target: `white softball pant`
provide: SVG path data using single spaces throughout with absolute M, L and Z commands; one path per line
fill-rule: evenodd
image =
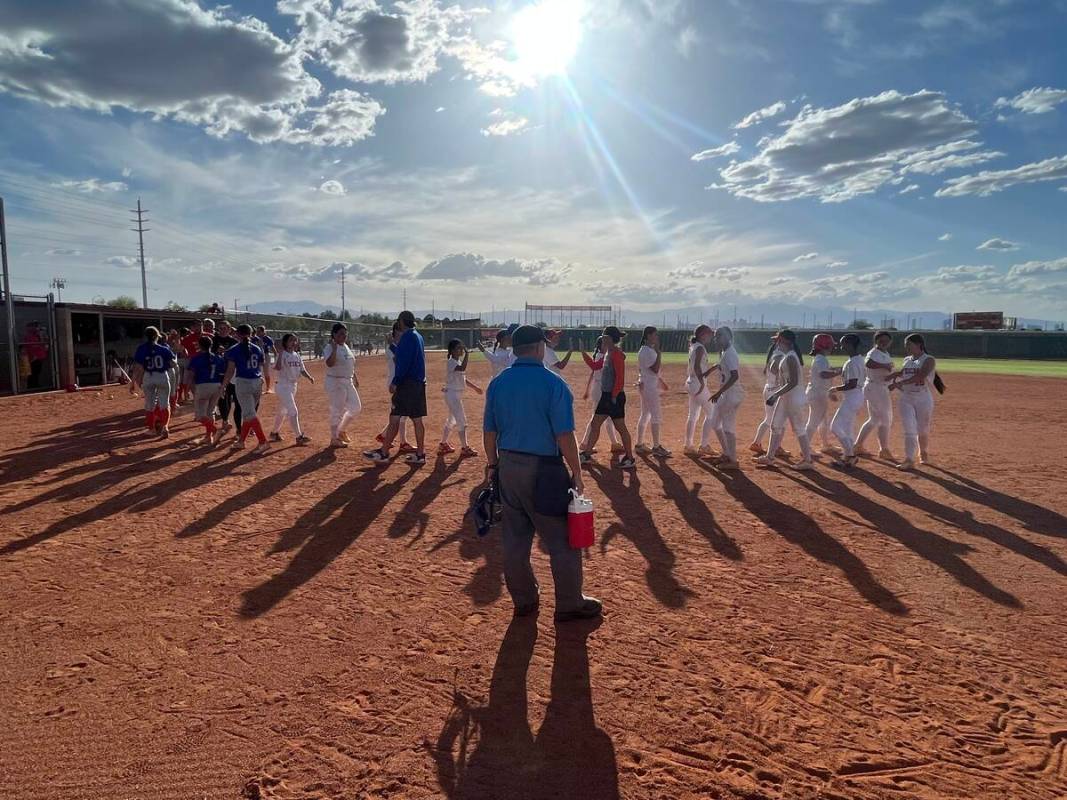
M 736 393 L 731 396 L 729 393 L 721 397 L 717 402 L 711 403 L 711 425 L 714 430 L 729 434 L 736 435 L 736 418 L 744 397 L 742 393 Z
M 871 385 L 866 385 L 862 391 L 867 405 L 869 420 L 878 427 L 891 427 L 893 420 L 893 411 L 892 398 L 888 388 L 876 388 Z
M 827 391 L 813 387 L 806 392 L 809 410 L 806 432 L 809 439 L 813 439 L 816 432 L 821 428 L 824 444 L 828 441 L 827 421 L 826 417 L 829 407 L 829 400 Z
M 216 407 L 221 393 L 221 384 L 217 383 L 205 383 L 201 384 L 197 384 L 194 389 L 194 414 L 196 420 L 202 420 L 213 416 L 215 407 Z
M 657 424 L 662 424 L 662 409 L 661 398 L 657 381 L 651 385 L 644 383 L 640 386 L 639 393 L 641 401 L 641 410 L 639 418 L 639 425 L 648 423 Z
M 260 402 L 264 384 L 262 378 L 247 378 L 235 377 L 233 381 L 236 397 L 241 410 L 242 424 L 257 418 L 257 410 Z
M 460 430 L 465 430 L 467 426 L 467 420 L 463 403 L 462 393 L 449 391 L 444 393 L 448 414 L 445 424 L 445 431 L 447 432 L 453 429 Z
M 918 438 L 929 434 L 934 408 L 933 394 L 928 391 L 902 393 L 899 404 L 899 411 L 904 432 L 905 450 L 905 459 L 915 462 L 918 451 Z
M 349 422 L 361 412 L 362 408 L 361 401 L 352 379 L 326 375 L 325 387 L 329 402 L 330 412 L 330 427 L 334 438 L 345 430 Z
M 713 413 L 709 407 L 711 394 L 706 385 L 703 389 L 698 391 L 698 384 L 687 379 L 686 386 L 688 397 L 688 410 L 685 445 L 691 446 L 693 441 L 700 414 L 703 410 L 706 420 Z
M 142 379 L 142 387 L 145 397 L 145 411 L 152 411 L 157 407 L 163 410 L 168 409 L 171 390 L 170 370 L 158 372 L 145 372 Z
M 767 405 L 767 401 L 770 396 L 776 389 L 765 386 L 762 392 L 762 396 L 764 411 L 764 417 L 758 426 L 754 438 L 755 443 L 761 442 L 762 438 L 771 428 L 771 424 L 774 412 L 775 405 Z
M 807 404 L 803 393 L 797 388 L 785 395 L 778 398 L 773 407 L 771 418 L 771 430 L 776 434 L 784 434 L 788 423 L 796 436 L 801 437 L 806 436 L 807 412 Z
M 279 432 L 282 424 L 287 417 L 294 433 L 300 436 L 299 414 L 296 402 L 297 384 L 294 382 L 280 381 L 274 386 L 278 401 L 278 407 L 276 413 L 274 428 L 275 433 Z
M 854 456 L 855 438 L 855 424 L 856 416 L 863 404 L 863 397 L 861 391 L 856 388 L 843 393 L 840 405 L 831 422 L 831 431 L 841 443 L 845 456 L 850 457 Z

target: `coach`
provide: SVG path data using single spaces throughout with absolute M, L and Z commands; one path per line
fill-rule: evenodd
M 416 452 L 408 455 L 405 460 L 409 463 L 419 465 L 426 463 L 424 418 L 427 412 L 426 389 L 425 348 L 422 336 L 417 332 L 414 314 L 408 310 L 403 310 L 398 317 L 401 332 L 395 355 L 395 375 L 389 387 L 392 398 L 389 425 L 382 438 L 382 446 L 376 450 L 365 452 L 364 457 L 377 462 L 388 461 L 388 453 L 399 430 L 401 420 L 406 417 L 411 419 L 415 431 L 417 447 Z
M 582 551 L 571 547 L 568 540 L 567 511 L 569 489 L 584 490 L 574 430 L 573 399 L 571 391 L 562 378 L 544 367 L 545 337 L 540 328 L 522 325 L 513 333 L 512 344 L 516 362 L 492 381 L 487 390 L 483 427 L 483 439 L 489 474 L 496 470 L 501 496 L 505 579 L 515 607 L 515 617 L 531 616 L 539 610 L 539 586 L 529 561 L 535 529 L 548 548 L 555 589 L 557 622 L 595 618 L 602 613 L 601 601 L 582 595 Z

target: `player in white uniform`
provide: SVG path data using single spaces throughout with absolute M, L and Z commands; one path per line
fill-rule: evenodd
M 841 373 L 840 369 L 832 368 L 828 357 L 835 347 L 834 339 L 830 334 L 820 333 L 814 337 L 810 354 L 813 358 L 806 394 L 809 408 L 809 413 L 806 432 L 813 447 L 816 433 L 820 431 L 823 445 L 822 452 L 828 455 L 837 454 L 830 441 L 829 420 L 827 416 L 830 402 L 829 393 L 833 378 Z
M 710 423 L 720 442 L 723 453 L 717 462 L 719 469 L 738 469 L 740 465 L 738 460 L 736 436 L 736 416 L 745 396 L 740 381 L 740 360 L 733 343 L 733 333 L 729 327 L 721 326 L 715 331 L 714 340 L 720 354 L 718 368 L 721 378 L 720 388 L 710 397 L 712 409 Z
M 348 446 L 349 440 L 345 431 L 349 423 L 361 412 L 362 406 L 357 389 L 359 380 L 355 378 L 355 353 L 347 344 L 347 327 L 340 323 L 335 323 L 332 328 L 330 340 L 325 346 L 323 351 L 326 367 L 325 389 L 329 400 L 331 437 L 330 448 L 344 448 Z
M 757 458 L 767 452 L 762 443 L 763 437 L 770 434 L 775 404 L 767 402 L 777 389 L 783 385 L 783 377 L 781 373 L 782 362 L 784 355 L 777 345 L 777 336 L 774 336 L 767 354 L 764 368 L 765 382 L 762 392 L 762 397 L 765 411 L 763 420 L 758 425 L 749 448 Z M 780 447 L 776 454 L 777 457 L 788 458 L 790 454 Z
M 463 404 L 463 396 L 467 385 L 479 394 L 483 391 L 481 387 L 468 380 L 466 373 L 470 354 L 459 339 L 452 339 L 448 344 L 448 358 L 446 368 L 446 383 L 443 389 L 448 413 L 444 425 L 441 441 L 438 450 L 439 456 L 455 452 L 449 441 L 453 430 L 458 431 L 461 448 L 460 457 L 474 457 L 479 454 L 469 446 L 467 435 L 467 420 Z
M 803 371 L 803 359 L 796 342 L 796 333 L 785 328 L 776 335 L 776 346 L 783 355 L 779 370 L 781 385 L 764 401 L 774 408 L 771 420 L 771 434 L 767 453 L 755 459 L 760 467 L 775 468 L 775 458 L 785 434 L 787 424 L 791 427 L 798 441 L 803 459 L 793 467 L 799 470 L 813 470 L 810 442 L 806 432 L 807 404 L 805 393 L 801 386 Z
M 868 411 L 868 418 L 862 425 L 856 438 L 855 449 L 856 455 L 867 455 L 863 444 L 871 431 L 876 431 L 880 446 L 879 458 L 890 461 L 896 461 L 890 449 L 890 435 L 893 418 L 893 407 L 889 387 L 890 376 L 893 371 L 893 361 L 889 351 L 892 341 L 892 335 L 886 331 L 879 331 L 874 338 L 875 347 L 866 354 L 866 379 L 863 386 L 863 392 Z
M 477 345 L 479 350 L 483 353 L 489 362 L 493 371 L 494 378 L 514 363 L 515 359 L 511 346 L 511 333 L 507 330 L 500 330 L 496 335 L 496 340 L 492 351 L 486 350 L 480 340 Z
M 582 356 L 590 370 L 590 373 L 582 400 L 587 400 L 590 395 L 594 382 L 603 368 L 607 346 L 604 341 L 604 336 L 599 336 L 596 341 L 595 355 L 591 356 L 582 350 Z M 625 451 L 612 421 L 608 419 L 603 422 L 601 433 L 607 432 L 611 445 L 612 453 L 621 453 Z M 592 428 L 592 419 L 590 419 L 581 440 L 583 444 L 589 441 Z
M 395 359 L 397 343 L 403 331 L 399 321 L 394 321 L 385 352 L 387 361 L 386 388 L 387 392 L 392 385 L 396 369 Z M 406 437 L 408 419 L 401 416 L 398 429 L 399 445 L 398 452 L 402 455 L 415 452 L 416 448 L 409 443 Z M 376 438 L 379 443 L 383 442 L 385 433 L 389 428 L 388 422 Z
M 569 348 L 565 356 L 561 360 L 556 351 L 559 346 L 560 339 L 562 332 L 558 330 L 550 330 L 545 332 L 546 345 L 543 361 L 545 367 L 560 375 L 567 366 L 573 355 L 573 347 Z
M 688 455 L 713 454 L 708 443 L 710 439 L 711 429 L 707 423 L 711 416 L 711 392 L 707 385 L 708 378 L 715 368 L 708 363 L 708 350 L 714 338 L 714 332 L 709 326 L 702 324 L 695 329 L 690 341 L 687 364 L 687 375 L 685 386 L 688 398 L 688 409 L 683 452 Z M 704 427 L 702 431 L 702 445 L 699 449 L 695 444 L 695 434 L 702 412 L 704 416 Z
M 671 456 L 670 451 L 662 445 L 660 440 L 662 419 L 661 392 L 667 390 L 667 386 L 660 376 L 662 357 L 659 347 L 659 337 L 657 328 L 649 326 L 643 330 L 642 342 L 637 357 L 639 374 L 638 387 L 641 403 L 641 410 L 637 426 L 637 439 L 636 452 L 642 454 L 652 454 L 662 458 Z M 644 440 L 646 431 L 650 428 L 653 442 L 651 448 Z
M 911 334 L 905 338 L 906 357 L 900 372 L 893 373 L 890 388 L 901 391 L 899 411 L 904 431 L 905 459 L 897 468 L 904 470 L 914 469 L 918 457 L 918 464 L 930 464 L 929 447 L 929 435 L 934 408 L 934 398 L 931 385 L 940 393 L 944 393 L 944 385 L 936 371 L 936 360 L 926 352 L 924 338 L 919 334 Z
M 852 333 L 843 335 L 838 344 L 849 358 L 841 372 L 842 381 L 840 385 L 831 387 L 831 395 L 840 395 L 841 403 L 831 422 L 831 431 L 841 444 L 842 448 L 841 458 L 833 462 L 835 466 L 846 468 L 854 466 L 857 460 L 855 454 L 855 419 L 863 404 L 863 394 L 860 387 L 866 375 L 865 358 L 859 354 L 862 344 L 858 336 Z
M 281 349 L 277 354 L 273 368 L 276 375 L 276 392 L 278 399 L 278 406 L 272 431 L 269 437 L 271 441 L 282 441 L 281 428 L 287 417 L 295 436 L 296 445 L 306 445 L 311 439 L 302 432 L 296 400 L 298 382 L 301 375 L 314 384 L 314 379 L 305 368 L 301 354 L 299 340 L 295 334 L 287 333 L 281 337 Z

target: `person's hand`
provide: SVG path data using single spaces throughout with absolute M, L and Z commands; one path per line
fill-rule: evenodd
M 485 467 L 485 479 L 487 483 L 492 479 L 497 471 L 497 464 L 489 464 L 487 463 Z
M 574 475 L 572 479 L 575 492 L 580 496 L 584 496 L 584 480 L 581 472 L 580 471 Z

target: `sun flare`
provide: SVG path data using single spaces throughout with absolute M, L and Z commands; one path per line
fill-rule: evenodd
M 581 42 L 583 31 L 584 4 L 579 0 L 537 0 L 518 12 L 512 21 L 511 34 L 516 60 L 516 69 L 526 77 L 537 78 L 565 73 Z

